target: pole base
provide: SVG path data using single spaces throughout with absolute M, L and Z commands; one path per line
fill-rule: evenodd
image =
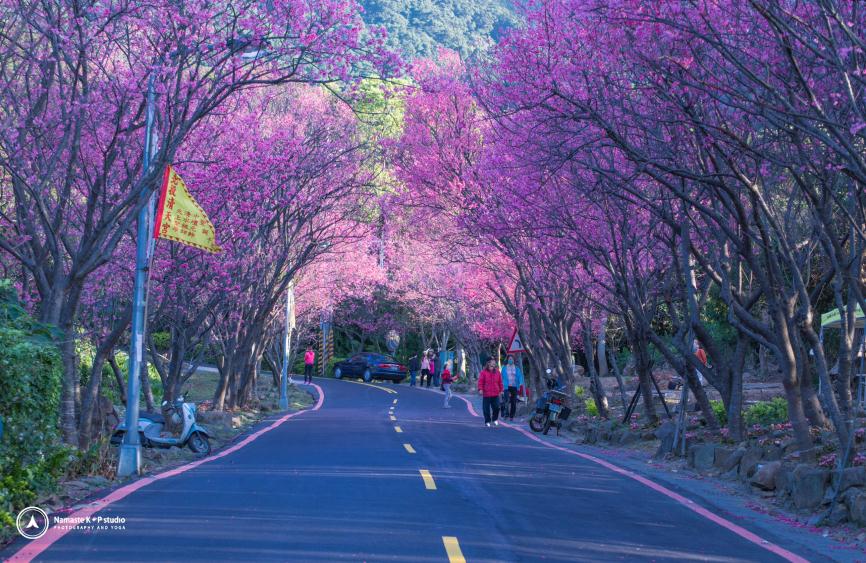
M 288 401 L 286 396 L 280 398 L 279 403 L 279 408 L 282 410 L 287 410 L 288 408 Z
M 123 477 L 140 474 L 141 466 L 141 446 L 137 444 L 133 445 L 129 444 L 122 444 L 120 448 L 118 468 L 117 472 L 118 476 Z

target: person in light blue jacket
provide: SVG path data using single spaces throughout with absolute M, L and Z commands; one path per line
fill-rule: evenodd
M 516 410 L 518 397 L 518 393 L 524 386 L 524 376 L 520 367 L 516 365 L 515 361 L 513 356 L 509 355 L 506 360 L 506 364 L 501 371 L 503 382 L 503 386 L 509 406 L 509 420 L 513 420 Z

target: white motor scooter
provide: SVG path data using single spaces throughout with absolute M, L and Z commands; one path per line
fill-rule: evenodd
M 183 428 L 179 437 L 164 431 L 165 425 L 165 418 L 163 414 L 143 411 L 139 414 L 138 430 L 141 440 L 142 446 L 168 448 L 173 446 L 182 447 L 187 446 L 194 452 L 206 455 L 210 453 L 209 433 L 206 428 L 196 423 L 196 406 L 192 403 L 184 402 L 184 397 L 180 396 L 171 406 L 169 415 L 175 425 L 183 423 Z M 111 440 L 113 444 L 121 444 L 126 430 L 125 419 L 117 426 Z M 169 403 L 165 400 L 162 405 L 164 410 Z

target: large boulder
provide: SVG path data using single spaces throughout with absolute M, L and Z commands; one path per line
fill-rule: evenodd
M 660 441 L 658 449 L 655 455 L 656 458 L 662 458 L 673 450 L 673 444 L 676 431 L 676 427 L 675 423 L 668 421 L 663 424 L 655 431 L 655 435 Z
M 713 468 L 715 456 L 716 444 L 698 444 L 688 449 L 688 464 L 699 471 L 707 471 Z
M 627 445 L 635 443 L 640 440 L 640 436 L 636 433 L 629 430 L 624 430 L 622 434 L 619 439 L 619 445 Z
M 742 479 L 748 479 L 753 475 L 759 463 L 763 459 L 764 452 L 763 448 L 754 446 L 746 449 L 740 462 L 739 467 L 739 474 Z
M 843 492 L 852 487 L 861 487 L 866 486 L 866 467 L 862 466 L 850 467 L 843 469 L 840 482 L 839 480 L 839 493 Z
M 750 483 L 755 486 L 763 490 L 768 491 L 776 490 L 776 477 L 781 468 L 781 461 L 778 460 L 758 465 L 757 469 L 751 479 Z
M 784 450 L 781 446 L 771 445 L 765 447 L 762 457 L 763 461 L 777 461 L 782 459 L 784 455 Z
M 715 463 L 722 473 L 727 473 L 732 471 L 736 473 L 739 465 L 746 452 L 746 448 L 741 446 L 729 452 L 729 448 L 721 448 L 717 448 Z
M 843 493 L 842 501 L 848 510 L 848 517 L 850 521 L 859 525 L 866 525 L 866 492 L 860 489 L 852 488 Z
M 790 495 L 793 485 L 793 475 L 794 467 L 790 464 L 783 464 L 780 468 L 775 477 L 775 481 L 776 489 L 775 487 L 776 496 L 780 498 L 786 496 Z
M 796 467 L 793 472 L 791 484 L 791 493 L 792 499 L 796 507 L 800 509 L 810 509 L 818 506 L 823 502 L 825 491 L 825 487 L 829 478 L 829 471 L 822 469 L 817 469 L 809 465 L 801 464 Z
M 715 450 L 714 464 L 716 468 L 723 469 L 727 464 L 728 460 L 735 450 L 734 448 L 722 446 L 717 446 Z

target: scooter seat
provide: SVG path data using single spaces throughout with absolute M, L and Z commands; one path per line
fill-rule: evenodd
M 139 413 L 139 418 L 145 418 L 153 422 L 158 423 L 165 423 L 165 418 L 161 413 L 153 412 L 143 411 Z

